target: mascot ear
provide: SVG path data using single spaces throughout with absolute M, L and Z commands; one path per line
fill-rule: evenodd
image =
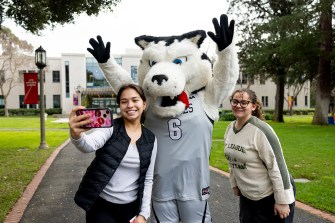
M 148 46 L 150 42 L 154 41 L 155 38 L 156 37 L 143 35 L 135 38 L 135 43 L 143 50 Z
M 197 31 L 192 31 L 184 34 L 181 36 L 181 40 L 184 39 L 188 39 L 199 47 L 197 48 L 200 48 L 200 46 L 203 42 L 206 37 L 206 32 L 203 30 L 195 30 Z
M 143 35 L 135 38 L 135 43 L 143 50 L 148 47 L 148 45 L 152 42 L 158 43 L 160 41 L 164 41 L 166 45 L 168 45 L 172 44 L 176 40 L 180 42 L 185 39 L 187 39 L 196 45 L 200 48 L 200 46 L 206 37 L 206 32 L 203 30 L 195 30 L 197 31 L 192 31 L 179 36 L 158 37 Z

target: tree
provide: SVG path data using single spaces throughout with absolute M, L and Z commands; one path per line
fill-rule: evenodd
M 3 27 L 0 33 L 0 47 L 1 45 L 0 52 L 0 92 L 4 100 L 5 116 L 9 115 L 7 107 L 7 99 L 10 93 L 13 88 L 19 86 L 18 75 L 18 69 L 22 64 L 26 64 L 32 58 L 31 55 L 33 51 L 33 46 L 25 41 L 21 40 L 12 33 L 10 29 Z
M 320 0 L 320 12 L 321 10 L 320 19 L 320 33 L 321 31 L 320 46 L 319 71 L 317 79 L 317 86 L 316 103 L 315 112 L 313 117 L 312 124 L 324 125 L 328 124 L 328 112 L 330 100 L 331 86 L 331 67 L 332 45 L 333 44 L 332 37 L 332 0 Z
M 319 53 L 318 44 L 319 40 L 318 31 L 316 23 L 316 14 L 314 8 L 317 2 L 313 0 L 306 1 L 288 0 L 281 1 L 269 0 L 232 0 L 231 7 L 241 21 L 239 22 L 241 39 L 238 44 L 241 49 L 239 55 L 240 60 L 247 72 L 255 76 L 260 75 L 270 78 L 274 81 L 276 85 L 275 108 L 274 121 L 283 122 L 283 108 L 285 97 L 284 95 L 285 85 L 303 84 L 307 80 L 311 80 L 317 75 L 317 64 Z M 244 13 L 247 8 L 248 13 Z
M 100 0 L 96 1 L 78 0 L 39 0 L 0 0 L 0 30 L 2 21 L 7 18 L 13 19 L 15 23 L 34 34 L 38 34 L 48 26 L 54 27 L 57 24 L 62 24 L 73 22 L 76 16 L 82 13 L 85 13 L 90 16 L 93 15 L 98 15 L 100 11 L 111 10 L 122 0 Z

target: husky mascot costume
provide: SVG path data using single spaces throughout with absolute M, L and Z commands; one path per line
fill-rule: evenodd
M 206 37 L 206 32 L 202 30 L 192 31 L 179 36 L 157 37 L 144 35 L 135 38 L 135 43 L 143 50 L 138 70 L 138 82 L 143 88 L 147 97 L 148 107 L 144 125 L 154 133 L 158 140 L 158 149 L 156 161 L 152 194 L 152 212 L 151 221 L 165 223 L 179 223 L 211 222 L 211 218 L 207 200 L 210 193 L 210 180 L 209 161 L 214 120 L 219 118 L 218 108 L 222 102 L 233 90 L 239 74 L 239 69 L 236 49 L 232 43 L 234 31 L 234 19 L 229 24 L 227 15 L 220 15 L 220 25 L 216 18 L 212 19 L 216 34 L 208 32 L 209 37 L 217 44 L 217 56 L 214 67 L 206 54 L 200 51 L 200 46 Z M 95 57 L 107 80 L 117 93 L 121 85 L 133 82 L 129 73 L 124 70 L 110 55 L 110 42 L 105 45 L 101 37 L 97 35 L 97 40 L 93 39 L 89 41 L 92 47 L 87 50 Z

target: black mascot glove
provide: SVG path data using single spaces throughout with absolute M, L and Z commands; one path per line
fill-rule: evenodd
M 232 42 L 233 37 L 234 33 L 234 28 L 235 22 L 233 19 L 230 23 L 228 27 L 228 19 L 227 15 L 223 14 L 220 17 L 220 26 L 217 19 L 215 18 L 214 17 L 212 21 L 215 29 L 216 35 L 212 32 L 207 32 L 207 33 L 213 41 L 217 44 L 219 52 L 220 51 L 221 51 L 230 45 Z
M 93 48 L 94 49 L 88 48 L 87 49 L 95 58 L 99 63 L 103 63 L 107 62 L 110 57 L 110 42 L 107 42 L 106 47 L 105 46 L 101 36 L 98 35 L 97 38 L 98 41 L 92 38 L 89 41 L 90 44 Z

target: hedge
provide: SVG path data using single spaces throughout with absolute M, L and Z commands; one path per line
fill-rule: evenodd
M 40 114 L 40 110 L 38 109 L 8 109 L 9 115 L 10 116 L 39 116 Z M 49 115 L 58 114 L 62 114 L 62 108 L 48 108 L 50 109 L 45 109 L 45 113 L 46 113 Z M 5 114 L 5 113 L 4 109 L 0 109 L 0 116 L 4 116 Z
M 231 111 L 231 110 L 221 110 L 219 120 L 224 121 L 232 121 L 236 119 Z M 313 115 L 314 113 L 314 109 L 300 109 L 298 110 L 294 110 L 292 111 L 293 115 Z M 266 120 L 273 120 L 274 110 L 264 110 L 264 115 Z M 285 114 L 289 114 L 289 112 L 288 110 L 284 110 L 283 113 Z

